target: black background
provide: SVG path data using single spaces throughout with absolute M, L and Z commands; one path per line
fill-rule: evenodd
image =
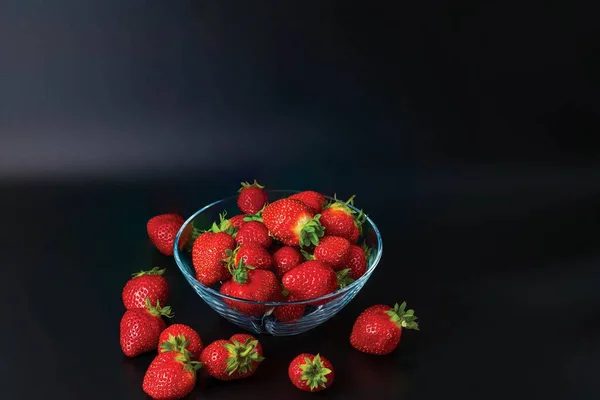
M 596 377 L 600 358 L 599 224 L 600 206 L 599 111 L 596 15 L 574 3 L 434 2 L 373 2 L 359 7 L 348 2 L 269 1 L 114 1 L 7 1 L 0 3 L 0 181 L 3 326 L 2 398 L 33 399 L 57 395 L 66 399 L 145 398 L 140 383 L 151 355 L 127 361 L 118 347 L 118 323 L 123 311 L 119 293 L 130 273 L 157 265 L 167 267 L 176 322 L 191 324 L 207 343 L 238 331 L 208 308 L 187 285 L 171 259 L 158 255 L 146 238 L 145 223 L 151 215 L 174 210 L 185 215 L 236 190 L 240 181 L 256 178 L 272 188 L 313 189 L 346 197 L 352 193 L 383 231 L 384 258 L 362 292 L 332 320 L 305 335 L 285 338 L 261 337 L 267 359 L 252 379 L 224 384 L 202 379 L 191 398 L 235 399 L 265 397 L 306 398 L 286 380 L 287 363 L 299 352 L 322 352 L 336 367 L 336 384 L 317 398 L 438 398 L 451 395 L 485 398 L 598 398 L 600 390 Z M 352 350 L 347 340 L 353 320 L 368 305 L 406 300 L 420 318 L 422 331 L 406 333 L 396 353 L 386 357 L 367 356 Z

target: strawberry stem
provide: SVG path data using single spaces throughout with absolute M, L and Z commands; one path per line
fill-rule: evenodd
M 248 271 L 255 268 L 252 266 L 246 265 L 242 258 L 240 259 L 236 269 L 235 263 L 227 265 L 230 272 L 234 281 L 240 284 L 245 284 L 248 279 Z
M 265 359 L 256 351 L 256 347 L 258 344 L 258 340 L 253 340 L 249 338 L 242 344 L 235 340 L 231 341 L 231 343 L 223 344 L 223 347 L 229 351 L 229 356 L 227 362 L 226 372 L 230 375 L 237 371 L 241 373 L 245 373 L 252 370 L 254 367 L 254 362 L 261 362 Z
M 326 387 L 327 378 L 326 376 L 332 372 L 332 370 L 324 366 L 319 354 L 317 354 L 312 361 L 307 357 L 304 359 L 305 363 L 299 366 L 302 372 L 300 379 L 306 382 L 311 391 L 320 386 Z
M 132 278 L 133 276 L 134 278 L 146 275 L 163 275 L 165 271 L 165 269 L 160 269 L 160 267 L 155 267 L 150 270 L 146 271 L 142 271 L 132 274 Z
M 407 305 L 405 301 L 401 305 L 395 304 L 394 308 L 385 313 L 390 316 L 390 320 L 395 323 L 401 328 L 403 328 L 415 330 L 419 330 L 417 319 L 419 319 L 414 314 L 414 310 L 410 309 L 406 310 Z

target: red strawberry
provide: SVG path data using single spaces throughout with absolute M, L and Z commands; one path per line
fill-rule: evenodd
M 254 183 L 242 182 L 237 201 L 237 204 L 241 211 L 246 214 L 256 214 L 264 207 L 268 200 L 267 195 L 264 191 L 264 186 L 259 184 L 254 179 Z
M 230 222 L 233 227 L 239 230 L 239 228 L 245 224 L 244 218 L 246 218 L 246 215 L 242 214 L 241 214 L 233 216 L 229 220 Z
M 309 392 L 316 392 L 321 391 L 331 386 L 334 381 L 334 370 L 333 366 L 329 360 L 323 356 L 304 353 L 299 355 L 291 361 L 288 370 L 288 374 L 292 384 L 301 390 Z
M 306 306 L 303 304 L 291 304 L 293 305 L 277 306 L 273 313 L 276 319 L 282 322 L 290 322 L 295 321 L 301 318 L 304 314 Z M 294 296 L 291 295 L 286 291 L 283 292 L 280 301 L 291 302 L 297 301 Z
M 199 356 L 203 348 L 203 344 L 200 335 L 188 325 L 180 324 L 173 324 L 163 330 L 159 337 L 159 352 L 179 351 L 179 353 L 183 348 L 190 352 L 190 357 L 197 359 Z
M 297 248 L 289 246 L 285 246 L 280 248 L 274 252 L 272 257 L 273 259 L 275 272 L 278 277 L 282 277 L 285 273 L 297 266 L 304 260 L 300 252 Z
M 176 214 L 165 214 L 152 217 L 147 224 L 147 233 L 153 244 L 162 254 L 169 256 L 173 255 L 174 249 L 174 241 L 177 234 L 184 222 L 184 219 L 180 216 Z M 180 244 L 182 248 L 183 244 L 183 240 Z
M 342 237 L 332 236 L 326 236 L 321 238 L 318 245 L 314 248 L 314 259 L 321 261 L 330 265 L 336 269 L 340 269 L 347 262 L 347 258 L 349 254 L 351 243 L 346 239 Z
M 337 276 L 330 266 L 319 261 L 307 261 L 299 265 L 285 274 L 282 279 L 282 283 L 285 289 L 298 300 L 306 300 L 316 298 L 332 292 L 337 289 Z
M 319 243 L 319 238 L 323 236 L 323 228 L 319 222 L 319 215 L 315 216 L 305 204 L 298 200 L 290 199 L 281 199 L 267 205 L 262 213 L 262 218 L 272 236 L 289 246 L 309 246 L 311 243 L 315 245 Z
M 263 223 L 256 221 L 250 221 L 244 223 L 242 227 L 238 231 L 236 236 L 236 240 L 239 245 L 250 243 L 256 243 L 265 248 L 269 248 L 272 243 L 272 239 L 269 233 L 267 227 Z
M 165 329 L 166 325 L 161 316 L 171 317 L 172 316 L 170 307 L 161 308 L 159 301 L 153 307 L 148 299 L 145 308 L 139 308 L 127 310 L 123 316 L 120 323 L 120 345 L 125 355 L 129 357 L 134 357 L 140 354 L 156 349 L 159 341 L 160 333 Z
M 320 222 L 324 228 L 327 235 L 343 237 L 356 244 L 361 234 L 361 227 L 366 217 L 362 212 L 358 213 L 348 206 L 353 204 L 354 195 L 348 201 L 344 202 L 337 200 L 327 206 L 321 214 Z
M 324 207 L 327 202 L 326 198 L 321 194 L 317 192 L 313 191 L 302 191 L 304 192 L 296 193 L 288 198 L 293 199 L 299 200 L 309 207 L 314 214 L 318 214 L 322 211 Z
M 194 389 L 197 378 L 197 370 L 201 367 L 201 363 L 191 360 L 187 351 L 181 352 L 168 352 L 159 354 L 151 363 L 144 377 L 142 387 L 145 393 L 155 400 L 173 400 L 180 399 L 186 396 Z
M 156 267 L 148 271 L 142 271 L 133 275 L 133 278 L 127 282 L 122 292 L 122 297 L 123 303 L 126 309 L 143 308 L 146 306 L 146 299 L 149 299 L 150 303 L 155 305 L 158 300 L 161 304 L 166 304 L 168 300 L 169 290 L 166 279 L 162 276 L 165 270 Z
M 267 249 L 253 242 L 239 246 L 233 251 L 227 250 L 227 261 L 229 269 L 237 267 L 242 260 L 246 266 L 254 267 L 254 269 L 268 269 L 272 267 L 273 263 L 272 258 Z
M 261 345 L 256 338 L 247 334 L 237 334 L 232 336 L 229 340 L 218 340 L 208 345 L 201 354 L 200 359 L 209 375 L 220 380 L 229 380 L 245 378 L 254 374 L 259 365 L 264 359 Z
M 400 340 L 403 328 L 418 330 L 417 318 L 412 309 L 406 310 L 406 304 L 404 301 L 400 306 L 397 304 L 392 308 L 386 305 L 375 305 L 368 308 L 360 314 L 355 322 L 351 333 L 350 340 L 351 345 L 358 350 L 370 354 L 382 355 L 391 353 L 397 347 Z
M 277 278 L 271 271 L 250 269 L 242 262 L 237 268 L 232 270 L 233 278 L 221 284 L 220 293 L 241 299 L 263 302 L 273 301 L 279 293 L 279 284 Z M 269 307 L 263 305 L 247 303 L 228 299 L 223 300 L 233 308 L 244 314 L 255 316 L 263 316 Z
M 227 256 L 227 250 L 233 250 L 235 247 L 235 239 L 231 236 L 235 231 L 228 220 L 224 219 L 224 215 L 221 215 L 221 220 L 220 225 L 213 223 L 211 230 L 200 234 L 195 241 L 192 248 L 192 262 L 196 273 L 196 277 L 198 281 L 207 286 L 211 286 L 218 282 L 228 279 L 230 275 L 225 265 L 225 260 Z
M 356 245 L 352 245 L 345 263 L 345 268 L 351 269 L 350 270 L 349 276 L 355 280 L 361 277 L 366 272 L 368 264 L 368 260 L 370 257 L 371 248 L 369 248 L 364 243 L 362 247 Z

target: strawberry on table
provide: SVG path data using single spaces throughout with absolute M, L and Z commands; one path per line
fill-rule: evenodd
M 139 308 L 127 310 L 123 316 L 120 323 L 120 343 L 122 350 L 126 356 L 131 357 L 156 349 L 159 341 L 160 333 L 165 329 L 166 324 L 161 316 L 172 317 L 171 309 L 169 306 L 161 307 L 158 301 L 154 307 L 147 299 L 145 308 Z
M 383 355 L 388 354 L 395 350 L 401 340 L 402 329 L 409 329 L 418 330 L 418 322 L 413 310 L 411 309 L 406 310 L 406 301 L 400 305 L 395 304 L 394 308 L 386 305 L 375 305 L 368 308 L 360 314 L 355 322 L 351 333 L 350 340 L 351 345 L 358 350 L 365 353 L 379 355 Z
M 147 223 L 147 233 L 153 244 L 162 254 L 169 256 L 173 255 L 174 249 L 174 241 L 178 231 L 184 223 L 184 219 L 178 214 L 163 214 L 151 218 Z M 183 246 L 183 241 L 180 245 Z
M 238 247 L 234 251 L 226 250 L 227 258 L 227 265 L 229 269 L 235 268 L 242 260 L 246 266 L 254 267 L 254 269 L 268 269 L 272 267 L 273 263 L 272 257 L 267 249 L 255 243 L 251 243 L 245 244 Z
M 290 196 L 288 198 L 299 200 L 309 207 L 311 211 L 315 214 L 319 214 L 323 209 L 327 202 L 327 200 L 324 195 L 314 191 L 303 191 Z
M 285 273 L 297 266 L 304 261 L 302 255 L 298 249 L 294 247 L 288 246 L 284 246 L 275 251 L 272 256 L 273 260 L 274 269 L 277 276 L 281 278 Z
M 264 207 L 268 200 L 267 195 L 264 191 L 264 186 L 260 185 L 255 179 L 252 184 L 247 182 L 242 182 L 237 201 L 237 205 L 244 214 L 256 214 Z
M 292 384 L 301 390 L 309 392 L 316 392 L 321 391 L 331 386 L 334 381 L 334 370 L 333 366 L 329 360 L 319 354 L 315 355 L 304 353 L 299 355 L 291 361 L 288 370 L 288 374 Z
M 355 280 L 361 277 L 366 272 L 368 265 L 368 259 L 370 258 L 371 248 L 370 248 L 364 244 L 362 246 L 352 245 L 349 252 L 345 265 L 345 269 L 346 268 L 350 269 L 350 277 Z
M 161 353 L 153 360 L 145 374 L 142 385 L 143 391 L 153 399 L 158 400 L 173 400 L 180 399 L 186 396 L 194 389 L 197 379 L 197 370 L 202 366 L 200 362 L 192 361 L 188 352 L 184 350 L 181 351 Z
M 184 349 L 190 352 L 190 356 L 195 359 L 199 358 L 199 356 L 203 348 L 203 343 L 199 334 L 194 329 L 187 325 L 181 324 L 173 324 L 163 330 L 159 337 L 159 352 L 180 352 Z
M 260 363 L 264 360 L 262 347 L 258 340 L 252 336 L 247 334 L 237 334 L 232 336 L 229 340 L 218 340 L 213 342 L 206 347 L 201 354 L 200 359 L 205 369 L 209 375 L 220 380 L 231 380 L 245 378 L 254 374 Z
M 325 236 L 319 240 L 319 244 L 315 247 L 313 255 L 314 259 L 330 265 L 335 269 L 343 268 L 347 261 L 351 245 L 351 244 L 346 238 L 335 236 Z
M 269 248 L 272 243 L 272 239 L 266 226 L 262 223 L 258 221 L 250 221 L 248 222 L 244 222 L 237 232 L 236 239 L 237 244 L 240 245 L 251 243 L 255 243 L 265 248 Z
M 241 299 L 262 302 L 272 301 L 278 296 L 280 288 L 279 283 L 276 277 L 271 271 L 256 269 L 245 265 L 242 261 L 236 268 L 231 270 L 233 277 L 221 285 L 220 292 L 223 294 Z M 244 314 L 258 317 L 264 315 L 269 307 L 263 305 L 247 303 L 228 299 L 223 300 L 233 308 Z
M 276 307 L 273 313 L 276 319 L 282 322 L 290 322 L 295 321 L 301 318 L 304 314 L 306 306 L 303 304 L 293 304 L 289 305 L 285 305 Z M 279 301 L 291 302 L 298 301 L 294 296 L 289 294 L 285 289 Z
M 336 274 L 330 266 L 319 261 L 313 260 L 309 260 L 299 265 L 286 273 L 282 279 L 282 283 L 285 289 L 298 300 L 307 300 L 315 298 L 334 292 L 337 288 L 338 284 Z
M 236 244 L 233 236 L 235 229 L 228 220 L 222 214 L 219 226 L 215 222 L 209 231 L 201 233 L 196 239 L 192 247 L 192 262 L 196 273 L 196 277 L 198 281 L 207 286 L 212 286 L 218 282 L 228 279 L 230 275 L 226 267 L 224 259 L 226 259 L 228 250 L 232 251 Z
M 143 271 L 133 274 L 132 278 L 126 284 L 122 292 L 122 297 L 123 303 L 126 309 L 143 308 L 146 306 L 146 299 L 149 299 L 150 303 L 155 305 L 157 301 L 165 305 L 168 301 L 169 289 L 166 279 L 162 276 L 165 270 L 156 267 L 148 271 Z
M 326 206 L 321 215 L 320 221 L 325 230 L 326 235 L 343 237 L 349 240 L 351 243 L 356 244 L 361 236 L 361 227 L 365 220 L 365 216 L 362 212 L 358 213 L 348 206 L 353 204 L 354 195 L 348 201 L 344 202 L 337 200 Z
M 267 205 L 262 213 L 262 219 L 272 236 L 286 245 L 291 246 L 306 246 L 318 244 L 319 240 L 323 235 L 323 228 L 319 222 L 320 214 L 315 215 L 305 204 L 298 200 L 286 198 L 275 201 Z

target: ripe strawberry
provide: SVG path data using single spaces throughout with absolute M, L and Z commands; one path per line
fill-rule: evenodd
M 232 272 L 233 278 L 221 284 L 220 293 L 240 299 L 264 302 L 272 301 L 279 295 L 279 284 L 277 278 L 271 271 L 250 269 L 241 262 Z M 263 316 L 266 312 L 268 307 L 264 305 L 248 303 L 227 299 L 223 299 L 228 305 L 242 313 L 253 316 Z
M 282 283 L 285 289 L 298 300 L 307 300 L 322 296 L 337 290 L 337 276 L 330 266 L 319 261 L 314 260 L 312 261 L 307 261 L 299 265 L 285 274 L 282 279 Z
M 131 357 L 156 349 L 159 339 L 160 333 L 165 329 L 166 325 L 161 316 L 172 317 L 171 309 L 169 306 L 161 308 L 159 301 L 153 307 L 148 299 L 144 308 L 139 308 L 127 310 L 123 316 L 120 323 L 120 343 L 122 350 L 126 356 Z
M 304 314 L 306 306 L 303 304 L 290 304 L 292 305 L 278 306 L 276 307 L 273 313 L 276 319 L 282 322 L 290 322 L 295 321 L 301 318 Z M 281 298 L 277 301 L 293 302 L 298 300 L 292 295 L 289 295 L 289 292 L 283 291 Z
M 342 237 L 332 236 L 326 236 L 321 238 L 319 243 L 314 250 L 314 259 L 321 261 L 330 265 L 335 269 L 340 269 L 347 262 L 347 258 L 349 254 L 351 243 L 346 239 Z
M 169 290 L 166 279 L 162 276 L 165 270 L 156 267 L 148 271 L 142 271 L 133 275 L 133 278 L 127 282 L 122 292 L 122 298 L 125 309 L 144 308 L 146 304 L 146 299 L 149 299 L 150 303 L 155 305 L 158 300 L 161 304 L 166 304 L 168 300 Z
M 255 179 L 254 183 L 242 182 L 237 201 L 237 204 L 241 211 L 246 214 L 255 214 L 261 210 L 264 207 L 268 200 L 267 195 L 263 190 L 265 186 L 259 185 Z
M 392 308 L 386 305 L 375 305 L 368 308 L 360 314 L 355 322 L 351 333 L 350 340 L 351 345 L 358 350 L 370 354 L 382 355 L 391 353 L 398 345 L 401 338 L 402 328 L 418 330 L 417 318 L 412 309 L 406 310 L 406 302 L 403 302 L 400 306 L 397 304 Z
M 163 254 L 169 256 L 173 255 L 174 249 L 174 241 L 178 231 L 184 223 L 184 219 L 180 216 L 176 214 L 164 214 L 153 217 L 147 222 L 147 232 L 150 239 L 154 246 Z M 183 246 L 184 242 L 181 242 L 181 246 Z
M 203 344 L 200 335 L 188 325 L 180 324 L 173 324 L 163 330 L 159 337 L 159 352 L 181 352 L 182 348 L 190 352 L 190 357 L 197 359 L 199 356 L 203 348 Z
M 195 241 L 192 247 L 192 262 L 196 273 L 196 277 L 198 281 L 207 286 L 211 286 L 218 282 L 228 279 L 230 275 L 225 265 L 225 260 L 227 256 L 227 250 L 233 250 L 235 247 L 235 240 L 232 235 L 235 233 L 235 229 L 231 226 L 230 222 L 221 215 L 221 221 L 219 225 L 214 223 L 209 231 L 200 234 Z
M 286 245 L 291 246 L 309 246 L 311 243 L 315 245 L 319 243 L 319 238 L 323 236 L 323 228 L 319 221 L 320 215 L 314 215 L 306 205 L 301 200 L 287 199 L 281 199 L 267 205 L 262 213 L 262 218 L 271 235 Z
M 232 336 L 229 340 L 218 340 L 208 345 L 201 354 L 200 359 L 209 375 L 220 380 L 231 380 L 245 378 L 254 374 L 259 365 L 264 359 L 261 345 L 256 338 L 247 334 L 237 334 Z
M 351 243 L 356 244 L 362 233 L 360 229 L 366 218 L 362 211 L 358 214 L 348 206 L 353 204 L 354 195 L 348 201 L 344 202 L 337 200 L 328 205 L 321 214 L 320 221 L 325 230 L 325 233 L 330 236 L 339 236 L 348 239 Z
M 304 192 L 296 193 L 288 198 L 293 199 L 299 200 L 309 207 L 311 211 L 315 214 L 319 214 L 323 209 L 327 201 L 325 197 L 321 194 L 317 192 L 313 191 L 302 191 Z
M 237 267 L 242 260 L 246 266 L 254 267 L 254 269 L 268 269 L 272 267 L 273 263 L 272 258 L 267 249 L 255 243 L 251 243 L 245 244 L 238 247 L 234 251 L 227 250 L 227 265 L 230 270 Z
M 281 278 L 285 273 L 297 266 L 304 261 L 302 256 L 300 252 L 297 248 L 289 246 L 284 246 L 275 251 L 272 256 L 274 265 L 274 269 L 277 276 Z
M 272 243 L 272 239 L 270 235 L 266 226 L 262 223 L 258 221 L 251 221 L 247 222 L 244 222 L 243 226 L 239 228 L 236 237 L 236 241 L 238 245 L 241 245 L 249 243 L 256 243 L 265 248 L 269 248 Z
M 142 387 L 145 393 L 155 400 L 173 400 L 180 399 L 186 396 L 194 389 L 197 378 L 197 370 L 201 367 L 201 363 L 195 361 L 191 361 L 189 353 L 184 350 L 181 352 L 168 352 L 159 354 L 151 363 L 147 370 L 143 380 Z
M 351 269 L 350 270 L 349 276 L 355 280 L 361 277 L 366 272 L 368 265 L 368 259 L 370 258 L 371 248 L 367 247 L 365 243 L 362 246 L 352 245 L 345 263 L 345 268 Z
M 292 384 L 301 390 L 309 392 L 316 392 L 321 391 L 331 386 L 334 381 L 334 370 L 333 366 L 329 360 L 323 356 L 304 353 L 299 355 L 291 361 L 288 370 L 288 374 Z
M 235 228 L 239 230 L 239 228 L 245 224 L 244 218 L 247 217 L 243 214 L 239 214 L 234 216 L 229 219 L 231 225 Z

